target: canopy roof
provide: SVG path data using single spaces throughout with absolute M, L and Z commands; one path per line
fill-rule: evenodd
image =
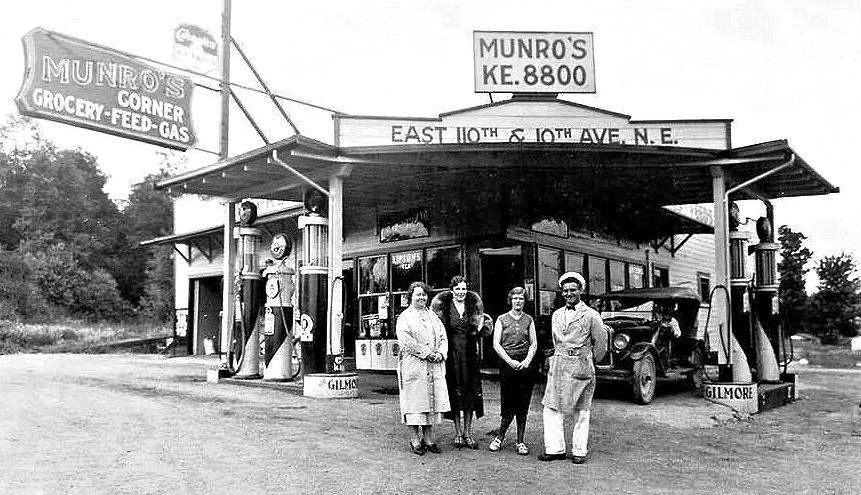
M 726 175 L 728 190 L 758 178 L 754 184 L 734 192 L 731 199 L 767 199 L 835 193 L 840 190 L 822 177 L 783 140 L 732 149 L 721 149 L 655 145 L 504 142 L 461 144 L 407 144 L 372 146 L 333 146 L 298 135 L 156 183 L 156 188 L 180 188 L 182 192 L 223 197 L 234 200 L 253 198 L 300 201 L 309 181 L 324 189 L 332 173 L 344 174 L 344 202 L 347 216 L 354 207 L 382 208 L 403 204 L 432 204 L 489 190 L 526 195 L 529 208 L 563 218 L 565 213 L 554 209 L 591 210 L 595 218 L 619 220 L 618 228 L 633 233 L 635 238 L 654 239 L 667 234 L 712 232 L 712 227 L 666 210 L 661 206 L 713 202 L 712 166 L 720 166 Z M 556 100 L 558 107 L 626 120 L 626 116 Z M 461 112 L 514 111 L 523 101 L 477 107 Z M 449 118 L 458 112 L 441 115 Z
M 784 139 L 730 150 L 714 150 L 652 146 L 510 143 L 447 145 L 419 145 L 365 148 L 338 148 L 300 136 L 295 136 L 204 167 L 159 181 L 156 188 L 181 188 L 182 192 L 231 198 L 255 198 L 300 201 L 306 182 L 271 160 L 273 154 L 312 180 L 325 187 L 327 177 L 334 171 L 348 164 L 352 170 L 348 182 L 350 188 L 358 188 L 366 199 L 378 197 L 394 187 L 438 182 L 441 178 L 457 179 L 470 178 L 480 174 L 503 178 L 519 177 L 560 187 L 588 180 L 608 193 L 617 192 L 627 194 L 634 190 L 647 191 L 653 203 L 662 205 L 704 203 L 712 202 L 711 165 L 722 165 L 729 179 L 728 189 L 774 169 L 794 156 L 793 164 L 757 182 L 754 187 L 756 194 L 748 190 L 741 190 L 734 199 L 754 199 L 758 194 L 768 199 L 836 193 L 839 189 L 828 182 L 793 151 Z

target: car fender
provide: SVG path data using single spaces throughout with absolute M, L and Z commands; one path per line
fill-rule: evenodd
M 646 353 L 652 354 L 655 360 L 656 370 L 660 376 L 664 373 L 664 367 L 659 357 L 655 346 L 648 342 L 638 342 L 632 346 L 628 356 L 631 361 L 633 362 L 643 358 Z

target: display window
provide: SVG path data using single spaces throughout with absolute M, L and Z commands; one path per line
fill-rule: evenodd
M 387 255 L 359 258 L 358 262 L 359 282 L 359 338 L 388 338 L 391 333 L 389 309 L 389 284 L 388 261 Z
M 607 292 L 607 273 L 606 269 L 607 261 L 604 257 L 592 256 L 590 255 L 588 259 L 589 276 L 587 280 L 588 288 L 588 293 L 591 295 L 599 295 Z
M 401 312 L 409 306 L 409 299 L 406 292 L 410 284 L 415 281 L 423 280 L 422 250 L 414 250 L 405 252 L 391 254 L 391 288 L 392 292 L 391 299 L 392 321 L 394 321 Z
M 643 266 L 638 264 L 630 263 L 628 266 L 628 279 L 630 288 L 640 288 L 644 287 L 645 270 Z
M 569 252 L 565 251 L 565 271 L 574 271 L 582 275 L 586 272 L 585 259 L 585 255 L 578 253 Z
M 560 267 L 562 250 L 544 247 L 538 247 L 538 268 L 539 298 L 539 314 L 544 315 L 551 315 L 556 308 L 561 295 L 558 285 L 558 279 L 561 274 Z
M 360 258 L 357 263 L 358 273 L 358 339 L 396 339 L 395 328 L 396 317 L 410 305 L 407 290 L 412 282 L 421 281 L 429 284 L 434 292 L 448 288 L 448 284 L 453 276 L 463 273 L 461 246 L 446 246 L 434 248 L 413 250 Z
M 386 255 L 359 258 L 359 295 L 383 293 L 388 291 L 388 264 Z
M 435 290 L 447 289 L 452 278 L 457 275 L 462 274 L 462 251 L 460 246 L 446 246 L 426 249 L 426 256 L 427 276 L 425 280 L 430 287 Z
M 392 292 L 405 292 L 408 288 L 410 283 L 418 280 L 422 280 L 423 267 L 421 250 L 404 252 L 391 254 L 391 268 Z
M 624 262 L 613 260 L 608 261 L 609 269 L 609 285 L 610 291 L 622 290 L 626 288 L 626 271 Z
M 665 287 L 669 287 L 669 269 L 662 267 L 654 267 L 652 275 L 652 286 L 658 288 Z
M 700 297 L 704 304 L 710 304 L 710 295 L 711 291 L 710 274 L 703 272 L 698 272 L 697 274 L 699 290 Z

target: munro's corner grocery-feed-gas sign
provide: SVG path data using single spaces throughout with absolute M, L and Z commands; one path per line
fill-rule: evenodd
M 530 32 L 474 31 L 473 37 L 475 92 L 534 93 L 592 93 L 596 92 L 592 33 Z
M 129 57 L 58 33 L 36 28 L 23 37 L 26 60 L 25 78 L 15 102 L 21 114 L 87 128 L 175 149 L 186 150 L 196 144 L 191 115 L 191 100 L 193 84 L 188 78 L 166 72 Z

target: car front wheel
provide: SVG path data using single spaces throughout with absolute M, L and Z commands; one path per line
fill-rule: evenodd
M 657 372 L 654 358 L 652 354 L 647 353 L 640 359 L 634 362 L 632 379 L 634 402 L 641 404 L 647 404 L 651 402 L 654 396 L 657 378 Z

